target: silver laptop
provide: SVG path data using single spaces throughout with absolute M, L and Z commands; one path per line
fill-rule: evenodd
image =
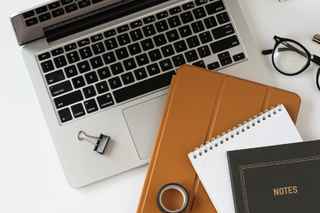
M 18 43 L 23 47 L 23 55 L 43 112 L 69 183 L 74 187 L 81 187 L 143 165 L 148 163 L 165 104 L 167 91 L 171 78 L 182 64 L 191 64 L 253 80 L 266 82 L 270 78 L 264 70 L 259 51 L 255 48 L 251 34 L 243 16 L 239 0 L 67 0 L 61 0 L 46 3 L 24 11 L 12 17 L 11 21 L 15 31 Z M 78 139 L 79 131 L 98 138 L 102 134 L 110 136 L 111 140 L 105 152 L 97 152 L 94 140 L 89 143 Z

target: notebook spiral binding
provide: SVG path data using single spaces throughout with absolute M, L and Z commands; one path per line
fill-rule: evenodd
M 228 130 L 218 135 L 194 150 L 192 154 L 194 159 L 200 158 L 201 157 L 205 155 L 212 150 L 213 150 L 224 144 L 229 142 L 236 137 L 254 128 L 262 123 L 266 120 L 271 118 L 275 116 L 280 112 L 285 110 L 285 107 L 283 105 L 279 105 L 275 107 L 271 107 L 260 113 L 239 124 Z

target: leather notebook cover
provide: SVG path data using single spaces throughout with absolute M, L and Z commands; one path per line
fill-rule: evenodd
M 273 212 L 280 213 L 284 212 L 297 213 L 306 212 L 310 213 L 319 212 L 319 208 L 320 174 L 320 141 L 308 142 L 275 146 L 271 147 L 228 152 L 230 173 L 232 177 L 234 197 L 237 213 L 268 213 Z
M 217 72 L 213 72 L 188 65 L 184 65 L 179 70 L 177 75 L 173 78 L 165 112 L 162 121 L 153 153 L 137 212 L 140 213 L 161 213 L 157 206 L 157 193 L 162 186 L 168 183 L 180 183 L 187 189 L 190 195 L 190 205 L 186 212 L 195 212 L 199 213 L 212 212 L 216 212 L 214 207 L 199 180 L 188 158 L 188 153 L 200 145 L 214 136 L 227 130 L 231 127 L 250 117 L 259 113 L 270 107 L 282 104 L 286 107 L 293 121 L 296 121 L 300 106 L 300 99 L 296 94 L 279 89 L 222 74 Z

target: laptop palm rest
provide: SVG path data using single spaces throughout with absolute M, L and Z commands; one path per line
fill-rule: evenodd
M 166 95 L 163 95 L 156 98 L 129 108 L 123 111 L 124 116 L 128 126 L 129 130 L 137 151 L 138 155 L 141 160 L 147 160 L 149 159 L 160 124 L 166 100 Z

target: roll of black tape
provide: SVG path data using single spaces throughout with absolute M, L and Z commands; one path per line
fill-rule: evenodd
M 182 185 L 175 183 L 171 183 L 163 186 L 161 188 L 158 193 L 157 197 L 157 201 L 158 207 L 162 212 L 167 213 L 183 213 L 187 208 L 189 204 L 189 195 L 186 189 Z M 177 207 L 176 209 L 172 209 L 164 204 L 163 200 L 166 193 L 167 192 L 172 190 L 178 192 L 181 196 L 182 197 L 182 201 L 181 206 Z

